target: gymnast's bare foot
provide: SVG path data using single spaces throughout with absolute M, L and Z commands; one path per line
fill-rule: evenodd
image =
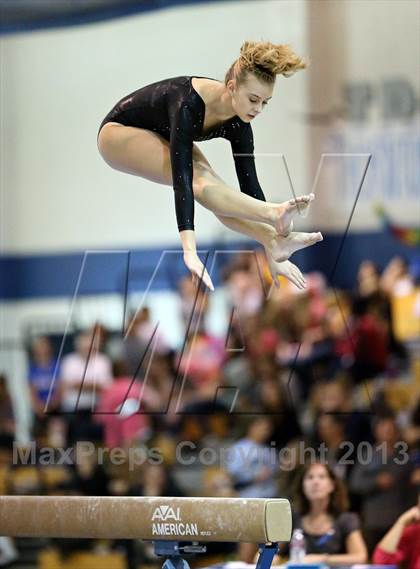
M 292 254 L 301 249 L 311 246 L 318 242 L 323 240 L 323 235 L 319 232 L 310 233 L 300 232 L 292 232 L 285 237 L 278 235 L 273 237 L 268 247 L 268 250 L 273 259 L 277 262 L 281 262 L 287 260 Z
M 276 230 L 277 233 L 282 236 L 287 236 L 293 229 L 293 218 L 297 215 L 306 216 L 308 208 L 311 202 L 315 197 L 313 193 L 301 196 L 278 205 L 274 206 L 272 224 Z

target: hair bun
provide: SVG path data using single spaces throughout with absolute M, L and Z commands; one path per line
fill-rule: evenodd
M 241 66 L 246 69 L 257 74 L 263 74 L 272 75 L 281 74 L 287 77 L 293 75 L 296 71 L 306 68 L 307 66 L 303 59 L 296 55 L 290 46 L 286 44 L 274 44 L 270 42 L 259 42 L 245 41 L 241 47 L 239 61 Z

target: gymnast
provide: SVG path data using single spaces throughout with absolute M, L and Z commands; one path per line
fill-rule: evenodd
M 98 149 L 105 162 L 115 169 L 173 187 L 177 222 L 183 249 L 183 258 L 196 285 L 202 280 L 206 286 L 214 290 L 212 282 L 196 251 L 194 224 L 194 200 L 213 212 L 224 225 L 254 239 L 264 246 L 274 283 L 278 287 L 277 276 L 282 274 L 299 288 L 304 288 L 305 280 L 299 269 L 287 259 L 295 252 L 322 240 L 321 233 L 293 232 L 293 219 L 296 214 L 304 214 L 314 197 L 312 193 L 279 204 L 266 202 L 257 177 L 253 155 L 254 147 L 251 123 L 271 100 L 277 73 L 287 77 L 307 66 L 287 45 L 279 45 L 268 42 L 253 42 L 245 41 L 241 48 L 239 57 L 227 71 L 224 82 L 202 76 L 180 76 L 162 80 L 139 89 L 121 99 L 104 118 L 98 132 Z M 214 170 L 194 141 L 207 140 L 221 136 L 230 142 L 241 193 L 229 188 Z

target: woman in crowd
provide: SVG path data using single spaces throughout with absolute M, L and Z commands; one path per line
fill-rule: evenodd
M 294 528 L 302 528 L 306 541 L 306 552 L 305 563 L 325 563 L 329 565 L 349 565 L 367 563 L 367 549 L 361 533 L 359 520 L 356 514 L 348 512 L 348 504 L 346 488 L 326 463 L 317 462 L 304 467 L 297 480 L 295 498 L 292 503 L 295 509 Z

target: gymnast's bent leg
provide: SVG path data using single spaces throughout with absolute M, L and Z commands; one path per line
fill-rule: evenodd
M 158 135 L 148 130 L 124 126 L 117 123 L 107 123 L 101 130 L 98 140 L 98 148 L 105 161 L 114 169 L 145 178 L 158 183 L 171 186 L 172 179 L 169 146 L 168 142 Z M 201 200 L 202 188 L 206 186 L 207 180 L 220 180 L 199 148 L 194 144 L 193 149 L 193 185 L 194 199 L 209 210 L 211 205 L 205 200 Z M 272 242 L 270 238 L 276 235 L 274 228 L 267 224 L 232 218 L 228 218 L 218 215 L 219 219 L 228 226 L 256 240 L 268 248 Z M 231 193 L 238 193 L 231 189 Z
M 240 192 L 234 190 L 228 186 L 218 177 L 206 176 L 205 172 L 199 188 L 202 204 L 216 214 L 269 223 L 274 227 L 279 234 L 286 235 L 290 232 L 292 220 L 295 215 L 302 212 L 309 204 L 314 195 L 303 196 L 280 204 L 261 201 Z M 160 166 L 166 166 L 169 170 L 164 172 L 166 180 L 170 170 L 169 145 L 168 142 L 157 134 L 147 130 L 134 127 L 129 127 L 116 123 L 111 122 L 104 125 L 98 137 L 98 146 L 102 156 L 111 166 L 123 171 L 148 178 L 156 181 L 156 161 L 148 149 L 154 146 L 151 137 L 162 142 L 165 146 L 165 162 Z M 319 232 L 312 234 L 313 243 L 321 239 Z M 151 178 L 146 174 L 151 172 Z M 157 179 L 161 178 L 158 172 Z
M 172 178 L 169 143 L 159 135 L 149 130 L 126 126 L 113 122 L 103 125 L 98 137 L 98 148 L 101 155 L 108 164 L 114 169 L 142 177 L 164 185 L 172 185 Z M 213 170 L 201 151 L 197 146 L 193 144 L 193 187 L 194 197 L 200 204 L 214 212 L 220 219 L 224 217 L 220 210 L 220 202 L 227 202 L 229 197 L 236 207 L 242 207 L 244 203 L 248 207 L 266 208 L 270 209 L 271 205 L 241 193 L 229 188 Z M 268 246 L 276 260 L 285 260 L 296 251 L 313 244 L 322 239 L 319 233 L 300 233 L 292 232 L 286 237 L 277 236 L 273 239 L 265 239 L 264 232 L 268 235 L 263 223 L 255 224 L 248 220 L 228 216 L 223 222 L 231 228 L 255 239 L 264 245 Z M 216 194 L 220 193 L 224 194 L 221 198 Z
M 293 218 L 298 214 L 302 214 L 306 210 L 313 198 L 313 194 L 299 197 L 280 204 L 263 201 L 237 191 L 226 185 L 222 179 L 218 176 L 201 161 L 196 162 L 196 166 L 202 166 L 201 186 L 200 191 L 200 203 L 217 215 L 267 223 L 274 227 L 277 233 L 286 237 L 291 231 Z M 306 240 L 310 239 L 308 246 L 323 239 L 320 233 L 312 233 L 305 236 Z M 194 149 L 199 150 L 195 144 Z M 307 246 L 303 244 L 299 247 Z
M 292 254 L 298 250 L 309 246 L 320 240 L 317 233 L 292 232 L 288 236 L 284 237 L 278 234 L 272 225 L 266 223 L 225 216 L 213 212 L 224 225 L 233 230 L 254 239 L 264 246 L 267 254 L 272 260 L 280 262 L 288 259 Z M 194 145 L 193 157 L 195 168 L 202 169 L 202 178 L 215 179 L 222 185 L 223 182 L 220 177 L 212 168 L 210 164 L 204 155 L 198 147 Z M 202 205 L 208 209 L 211 209 L 202 191 L 194 198 Z

